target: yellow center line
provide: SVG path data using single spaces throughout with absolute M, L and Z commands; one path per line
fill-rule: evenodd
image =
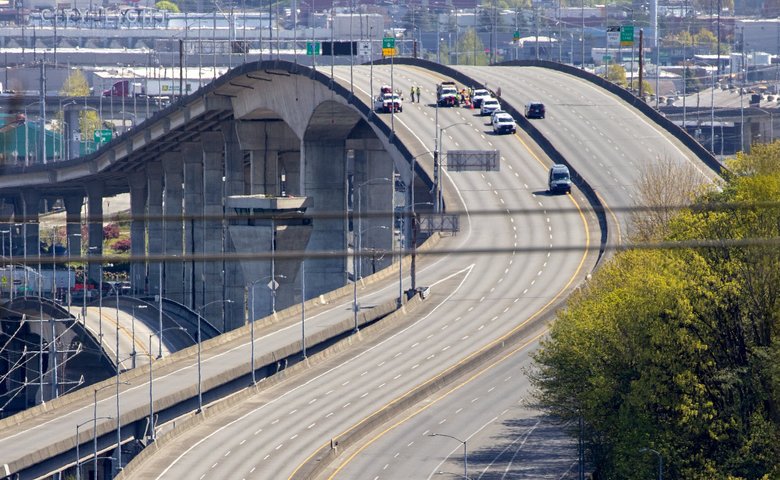
M 451 394 L 459 390 L 484 374 L 534 343 L 548 332 L 547 327 L 544 330 L 532 338 L 472 375 L 461 383 L 442 394 L 441 396 L 412 412 L 394 424 L 385 429 L 366 442 L 361 445 L 354 453 L 344 460 L 327 479 L 329 480 L 334 479 L 338 473 L 342 470 L 359 454 L 386 434 L 410 420 L 447 397 Z
M 474 357 L 504 341 L 520 329 L 539 316 L 565 293 L 578 276 L 588 256 L 590 244 L 590 234 L 586 218 L 582 209 L 574 196 L 569 194 L 568 196 L 575 206 L 581 218 L 586 236 L 586 244 L 578 266 L 565 285 L 542 307 L 535 312 L 524 321 L 505 334 L 478 350 L 474 352 L 422 384 L 411 389 L 387 403 L 377 411 L 354 424 L 335 437 L 336 438 L 344 436 L 364 423 L 372 416 L 388 408 L 411 394 L 417 389 L 435 381 L 449 372 L 470 361 Z M 287 480 L 292 480 L 299 470 L 305 465 L 320 451 L 330 445 L 330 441 L 323 444 L 313 452 L 295 468 Z M 529 147 L 518 134 L 514 134 L 518 139 L 539 164 L 546 170 L 548 168 Z M 355 455 L 338 467 L 340 471 Z

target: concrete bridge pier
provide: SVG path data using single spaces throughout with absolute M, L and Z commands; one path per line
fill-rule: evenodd
M 87 183 L 88 209 L 88 245 L 87 256 L 94 257 L 100 257 L 103 253 L 102 249 L 103 241 L 103 184 L 98 182 Z M 90 281 L 100 282 L 101 264 L 98 262 L 89 262 L 88 267 L 88 277 Z
M 315 251 L 326 251 L 343 252 L 347 250 L 347 197 L 346 193 L 347 171 L 346 167 L 347 161 L 345 140 L 329 140 L 319 141 L 304 139 L 304 192 L 311 200 L 310 212 L 314 215 L 326 215 L 322 217 L 317 217 L 313 224 L 309 248 Z M 307 296 L 312 297 L 339 288 L 347 283 L 347 258 L 341 254 L 328 258 L 315 258 L 306 262 L 306 282 Z
M 142 256 L 146 250 L 146 221 L 147 181 L 145 173 L 142 172 L 131 175 L 129 179 L 131 212 L 131 251 L 135 255 Z M 146 271 L 146 265 L 144 261 L 137 260 L 131 263 L 131 283 L 133 295 L 140 295 L 145 293 Z
M 217 153 L 213 152 L 209 159 L 208 173 L 204 172 L 204 185 L 212 185 L 212 191 L 204 210 L 208 215 L 221 215 L 227 211 L 224 201 L 232 195 L 244 195 L 246 178 L 245 171 L 245 155 L 238 138 L 236 121 L 230 120 L 221 123 L 220 128 L 223 143 L 216 144 L 213 148 L 220 144 L 224 152 L 224 170 L 221 157 L 218 157 L 220 164 L 216 165 Z M 206 278 L 212 280 L 205 282 L 212 287 L 212 291 L 208 294 L 208 298 L 222 298 L 214 296 L 221 293 L 223 284 L 225 295 L 234 302 L 225 305 L 226 317 L 234 320 L 228 328 L 235 328 L 244 324 L 243 313 L 244 284 L 241 266 L 238 262 L 221 262 L 209 262 L 204 265 Z M 207 227 L 209 232 L 219 231 L 220 235 L 216 239 L 212 236 L 205 240 L 207 251 L 222 251 L 223 245 L 226 245 L 227 222 L 223 224 L 222 220 L 211 220 Z M 214 290 L 215 285 L 220 285 L 219 291 Z M 214 196 L 217 192 L 213 191 L 218 189 L 219 196 Z
M 201 255 L 205 253 L 204 244 L 204 229 L 205 221 L 202 217 L 204 211 L 203 202 L 204 181 L 203 172 L 204 153 L 200 142 L 189 142 L 182 145 L 184 192 L 184 250 L 187 255 Z M 205 286 L 204 275 L 204 261 L 185 261 L 184 268 L 184 304 L 193 309 L 205 304 L 203 299 Z
M 147 192 L 147 213 L 149 217 L 146 226 L 148 241 L 148 254 L 154 256 L 160 256 L 163 252 L 163 226 L 161 221 L 163 201 L 163 187 L 162 166 L 159 161 L 152 161 L 147 163 L 146 168 Z M 147 293 L 151 295 L 160 295 L 162 292 L 160 280 L 162 276 L 162 262 L 156 261 L 147 262 L 147 277 L 146 282 L 148 286 Z M 133 250 L 133 256 L 143 256 L 146 252 Z
M 225 211 L 223 203 L 225 196 L 225 140 L 222 132 L 206 132 L 201 135 L 201 142 L 203 150 L 203 213 L 206 217 L 204 224 L 203 248 L 205 255 L 212 258 L 205 261 L 203 267 L 203 303 L 197 306 L 208 305 L 202 312 L 218 328 L 224 332 L 237 327 L 243 322 L 243 317 L 240 313 L 243 307 L 244 295 L 243 285 L 236 285 L 235 275 L 226 275 L 226 270 L 234 262 L 226 262 L 221 256 L 228 251 L 224 219 Z M 236 311 L 240 320 L 234 320 L 236 315 Z
M 79 157 L 81 153 L 79 150 L 79 142 L 73 140 L 76 133 L 80 132 L 80 125 L 79 116 L 82 111 L 82 106 L 75 103 L 71 103 L 64 107 L 64 121 L 65 125 L 64 142 L 65 153 L 64 160 L 68 160 Z
M 347 147 L 353 151 L 354 172 L 353 187 L 353 233 L 359 256 L 357 263 L 357 278 L 363 278 L 390 265 L 393 260 L 393 255 L 375 254 L 379 251 L 389 251 L 393 250 L 394 222 L 393 200 L 394 188 L 394 166 L 392 157 L 385 151 L 379 140 L 375 138 L 348 139 Z
M 180 303 L 184 301 L 183 280 L 183 220 L 182 216 L 183 210 L 183 164 L 180 151 L 166 152 L 161 159 L 164 175 L 163 208 L 163 243 L 163 251 L 167 259 L 164 263 L 164 285 L 163 292 L 165 297 Z
M 22 197 L 22 216 L 24 219 L 22 227 L 22 232 L 24 239 L 23 256 L 28 263 L 27 267 L 35 269 L 34 263 L 40 257 L 39 234 L 39 208 L 41 199 L 41 195 L 39 191 L 32 189 L 28 189 L 23 192 Z M 35 278 L 25 274 L 25 286 L 31 290 L 37 292 L 37 282 Z

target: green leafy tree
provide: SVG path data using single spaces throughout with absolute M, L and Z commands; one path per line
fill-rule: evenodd
M 654 94 L 654 89 L 651 84 L 651 83 L 646 80 L 642 80 L 642 90 L 641 95 L 645 96 Z M 639 90 L 639 80 L 635 77 L 631 86 L 631 90 L 635 92 Z
M 79 70 L 73 70 L 65 80 L 60 93 L 61 96 L 80 97 L 88 96 L 90 93 L 89 83 L 83 73 Z
M 439 45 L 439 50 L 438 55 L 441 63 L 446 65 L 450 64 L 450 51 L 446 41 L 441 41 Z
M 458 46 L 459 57 L 457 61 L 458 64 L 483 66 L 489 64 L 489 60 L 488 56 L 485 52 L 485 47 L 473 29 L 468 29 L 460 38 Z
M 681 31 L 668 34 L 661 38 L 661 42 L 662 46 L 667 47 L 683 47 L 687 46 L 689 47 L 693 45 L 694 39 L 692 35 L 686 30 L 681 30 Z
M 165 10 L 174 13 L 180 13 L 180 10 L 177 4 L 169 0 L 161 0 L 155 4 L 155 7 L 160 10 Z
M 627 85 L 627 81 L 625 68 L 621 65 L 615 64 L 611 64 L 607 66 L 607 80 L 618 85 L 623 86 Z
M 534 355 L 537 367 L 532 376 L 540 403 L 565 421 L 585 420 L 585 438 L 597 478 L 641 479 L 653 471 L 655 459 L 639 451 L 641 447 L 653 448 L 663 454 L 669 478 L 702 479 L 768 479 L 780 477 L 780 421 L 778 417 L 780 393 L 780 348 L 776 339 L 780 329 L 780 251 L 772 241 L 780 236 L 780 143 L 756 146 L 750 155 L 739 154 L 729 165 L 731 173 L 720 191 L 709 190 L 689 208 L 660 210 L 659 231 L 647 239 L 681 243 L 674 249 L 629 250 L 619 254 L 596 273 L 586 287 L 572 297 L 566 310 L 560 313 L 541 349 Z M 654 187 L 684 173 L 664 167 L 652 177 Z M 643 194 L 648 198 L 660 195 L 669 203 L 683 201 L 651 189 Z
M 693 40 L 694 44 L 700 47 L 706 47 L 710 53 L 717 53 L 717 38 L 715 34 L 709 30 L 703 28 L 693 36 Z

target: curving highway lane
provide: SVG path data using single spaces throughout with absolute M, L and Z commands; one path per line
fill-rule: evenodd
M 586 252 L 595 225 L 581 200 L 573 196 L 546 196 L 546 162 L 522 136 L 493 137 L 485 119 L 466 109 L 439 109 L 439 126 L 453 125 L 444 132 L 444 150 L 499 148 L 502 154 L 501 172 L 448 174 L 457 191 L 451 192 L 462 205 L 448 205 L 448 211 L 461 210 L 461 232 L 436 246 L 447 251 L 462 249 L 465 253 L 437 257 L 418 274 L 418 284 L 432 286 L 431 295 L 403 328 L 384 338 L 362 345 L 313 369 L 305 379 L 293 379 L 265 391 L 226 414 L 207 421 L 152 457 L 142 470 L 134 471 L 133 478 L 285 478 L 323 442 L 327 443 L 359 420 L 385 407 L 400 395 L 429 380 L 522 325 L 540 318 L 540 314 L 561 298 L 585 275 L 595 259 Z M 425 103 L 406 103 L 404 112 L 392 119 L 397 133 L 407 144 L 416 142 L 419 151 L 432 150 L 436 109 Z M 407 92 L 412 84 L 433 85 L 441 78 L 423 69 L 394 66 L 394 86 Z M 355 93 L 368 100 L 369 67 L 354 67 Z M 390 66 L 374 66 L 374 86 L 390 81 Z M 349 68 L 336 68 L 338 81 L 349 82 Z M 511 214 L 512 210 L 534 210 L 534 215 Z M 558 210 L 570 212 L 558 215 L 549 214 Z M 573 247 L 559 251 L 553 249 L 558 246 Z M 422 100 L 433 98 L 428 90 Z M 430 163 L 430 156 L 417 159 Z M 539 321 L 538 332 L 545 330 Z
M 343 453 L 323 479 L 459 478 L 463 476 L 463 445 L 445 437 L 429 437 L 433 433 L 443 433 L 468 442 L 469 478 L 575 478 L 576 447 L 551 420 L 528 406 L 529 386 L 523 370 L 530 365 L 529 354 L 538 344 L 533 340 L 440 395 L 418 405 L 406 415 L 388 422 L 358 447 Z M 663 156 L 694 165 L 705 178 L 714 181 L 717 177 L 690 152 L 664 131 L 616 97 L 576 77 L 541 68 L 494 67 L 489 70 L 483 68 L 457 67 L 493 88 L 502 87 L 502 99 L 521 111 L 526 101 L 541 100 L 547 105 L 547 119 L 532 121 L 593 186 L 606 204 L 614 207 L 612 226 L 619 225 L 611 239 L 619 243 L 630 222 L 629 208 L 634 206 L 633 187 L 637 184 L 642 165 Z
M 547 117 L 543 120 L 532 120 L 534 126 L 543 133 L 596 191 L 613 213 L 618 229 L 611 233 L 613 243 L 621 243 L 630 227 L 629 210 L 635 206 L 635 189 L 643 167 L 662 158 L 692 165 L 710 183 L 718 177 L 677 140 L 638 111 L 611 93 L 583 79 L 557 71 L 536 67 L 491 67 L 489 76 L 477 67 L 460 66 L 455 68 L 478 80 L 488 82 L 491 88 L 502 87 L 502 97 L 520 109 L 529 101 L 542 101 L 547 107 Z

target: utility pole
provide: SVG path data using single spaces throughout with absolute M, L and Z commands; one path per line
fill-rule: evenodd
M 45 102 L 46 98 L 46 80 L 45 59 L 45 55 L 41 58 L 40 71 L 40 116 L 39 147 L 40 155 L 39 153 L 38 163 L 47 164 L 46 155 L 46 133 L 45 129 L 46 121 L 46 106 Z
M 643 29 L 639 29 L 639 57 L 638 80 L 638 87 L 639 97 L 643 99 L 644 98 L 643 91 L 643 68 L 644 64 L 643 45 L 644 37 L 643 33 Z

